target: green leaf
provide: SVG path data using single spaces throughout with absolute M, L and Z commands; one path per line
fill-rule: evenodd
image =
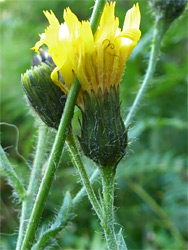
M 53 237 L 53 238 L 63 229 L 64 229 L 71 215 L 72 201 L 72 200 L 71 196 L 69 192 L 66 192 L 66 194 L 64 198 L 63 203 L 59 211 L 54 223 L 50 226 L 48 228 L 48 229 L 42 232 L 37 242 L 32 248 L 32 250 L 36 250 L 43 249 L 46 245 L 49 240 Z M 50 225 L 51 223 L 48 224 Z
M 7 157 L 3 149 L 0 144 L 0 170 L 1 174 L 5 176 L 8 182 L 16 191 L 18 195 L 21 200 L 24 200 L 27 194 L 22 182 L 21 181 L 14 170 Z
M 118 235 L 117 236 L 117 240 L 119 248 L 119 250 L 128 250 L 125 242 L 123 236 L 122 231 L 122 227 L 119 231 Z

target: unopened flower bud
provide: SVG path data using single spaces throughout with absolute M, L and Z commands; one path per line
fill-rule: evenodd
M 66 99 L 66 96 L 58 86 L 52 81 L 50 76 L 53 69 L 45 63 L 41 63 L 40 65 L 26 71 L 26 72 L 21 78 L 21 83 L 31 105 L 35 110 L 44 123 L 48 126 L 57 129 L 63 112 Z
M 32 58 L 32 64 L 33 68 L 35 66 L 39 66 L 42 62 L 47 64 L 48 65 L 52 67 L 55 67 L 55 65 L 52 59 L 52 58 L 49 53 L 41 48 L 39 49 L 39 53 Z
M 84 93 L 84 109 L 82 113 L 81 138 L 79 138 L 80 143 L 84 153 L 95 162 L 101 166 L 116 167 L 118 163 L 125 154 L 127 145 L 127 131 L 125 127 L 120 113 L 119 93 L 119 89 L 112 86 L 110 91 L 105 90 L 104 94 L 99 88 L 97 95 L 93 90 L 90 95 L 86 90 Z
M 163 18 L 165 20 L 167 27 L 168 28 L 173 21 L 181 15 L 185 8 L 186 2 L 186 0 L 150 0 L 151 5 L 155 13 L 159 18 Z

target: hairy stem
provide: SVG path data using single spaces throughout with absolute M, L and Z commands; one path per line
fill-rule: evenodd
M 35 235 L 35 231 L 38 226 L 40 218 L 42 214 L 45 204 L 54 176 L 57 167 L 59 162 L 61 153 L 64 145 L 67 132 L 69 128 L 74 111 L 74 107 L 79 93 L 80 88 L 80 84 L 76 77 L 69 92 L 65 107 L 56 136 L 52 149 L 47 167 L 39 189 L 31 215 L 26 232 L 23 243 L 21 249 L 23 250 L 30 249 Z M 103 0 L 98 0 L 94 5 L 99 7 L 94 7 L 94 12 L 97 12 L 92 15 L 91 26 L 94 34 L 97 28 L 96 23 L 100 20 L 101 12 L 101 8 L 99 14 L 98 8 L 103 5 L 99 3 L 106 2 Z
M 76 195 L 73 200 L 73 208 L 75 208 L 81 201 L 83 197 L 86 193 L 86 189 L 84 185 Z M 89 180 L 91 184 L 91 185 L 95 182 L 99 175 L 99 171 L 97 168 L 92 175 L 89 179 Z
M 62 221 L 61 225 L 56 225 L 57 223 L 52 224 L 47 231 L 43 233 L 43 235 L 39 238 L 37 243 L 32 247 L 32 250 L 35 250 L 40 249 L 45 246 L 46 246 L 49 239 L 53 237 L 54 239 L 59 232 L 59 231 L 63 230 L 72 217 L 71 215 L 71 211 L 75 212 L 76 207 L 80 204 L 81 200 L 86 193 L 86 189 L 84 185 L 79 192 L 78 192 L 74 198 L 71 203 L 71 207 L 68 206 L 67 209 L 70 211 L 64 211 L 63 206 L 61 209 L 58 214 L 58 216 L 56 220 L 56 222 L 59 216 L 62 217 L 63 223 Z M 90 180 L 89 178 L 91 184 L 94 182 L 99 175 L 99 173 L 98 169 L 96 169 L 90 178 Z M 66 195 L 65 198 L 67 195 L 66 193 Z
M 17 193 L 19 197 L 22 201 L 26 199 L 27 194 L 25 189 L 21 181 L 14 170 L 6 155 L 6 154 L 3 149 L 1 145 L 0 146 L 0 168 L 1 170 L 3 175 L 5 175 L 10 185 L 14 188 Z
M 114 185 L 115 173 L 115 169 L 111 167 L 107 166 L 103 167 L 100 167 L 100 171 L 102 180 L 103 196 L 103 215 L 102 226 L 104 231 L 108 249 L 111 250 L 117 250 L 119 249 L 116 238 L 114 227 L 114 209 L 113 205 L 114 201 Z
M 147 88 L 152 78 L 155 71 L 156 66 L 161 43 L 163 36 L 165 32 L 164 25 L 164 23 L 162 19 L 157 18 L 155 22 L 153 34 L 153 38 L 152 42 L 150 55 L 148 67 L 144 79 L 140 88 L 138 92 L 131 108 L 124 123 L 127 127 L 130 122 L 130 121 L 134 116 L 139 104 L 142 99 Z
M 69 93 L 64 110 L 56 136 L 49 159 L 47 167 L 41 182 L 37 196 L 35 202 L 28 225 L 24 239 L 21 249 L 23 250 L 30 249 L 35 236 L 35 231 L 38 226 L 40 218 L 42 214 L 45 204 L 54 176 L 57 167 L 60 159 L 61 154 L 64 144 L 67 132 L 73 116 L 74 108 L 80 88 L 80 85 L 76 78 L 73 84 Z
M 42 168 L 44 158 L 45 148 L 47 133 L 48 128 L 44 125 L 42 123 L 39 127 L 38 136 L 38 140 L 37 145 L 36 152 L 32 169 L 27 192 L 27 198 L 23 201 L 22 206 L 22 208 L 20 220 L 19 234 L 17 244 L 17 248 L 15 249 L 19 250 L 21 246 L 23 240 L 24 234 L 31 212 L 34 202 L 36 194 L 37 193 L 40 181 Z
M 92 14 L 90 21 L 90 23 L 93 34 L 95 34 L 96 31 L 99 25 L 100 19 L 101 16 L 106 2 L 106 0 L 96 0 L 95 3 Z
M 91 204 L 92 204 L 93 208 L 95 211 L 100 220 L 102 220 L 101 206 L 100 205 L 95 194 L 92 186 L 88 176 L 85 168 L 82 161 L 79 151 L 77 147 L 75 139 L 71 129 L 66 139 L 69 151 L 72 161 L 77 169 L 78 173 L 79 172 L 83 185 L 84 186 Z

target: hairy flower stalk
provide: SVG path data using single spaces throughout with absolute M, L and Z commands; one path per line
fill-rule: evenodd
M 33 49 L 38 52 L 41 45 L 45 44 L 48 46 L 49 52 L 56 66 L 51 75 L 52 80 L 62 89 L 62 91 L 68 94 L 75 75 L 76 75 L 81 85 L 81 89 L 77 100 L 77 104 L 80 108 L 82 112 L 81 136 L 79 140 L 84 153 L 98 164 L 101 172 L 104 199 L 102 224 L 109 249 L 118 249 L 114 230 L 113 209 L 114 177 L 117 164 L 126 153 L 127 139 L 127 131 L 122 120 L 120 112 L 119 91 L 119 84 L 123 74 L 126 62 L 140 38 L 141 34 L 139 29 L 140 21 L 140 13 L 138 4 L 134 5 L 126 14 L 123 29 L 119 28 L 119 19 L 114 15 L 115 7 L 115 2 L 111 3 L 106 3 L 97 31 L 93 34 L 89 21 L 79 21 L 75 14 L 74 15 L 68 7 L 64 12 L 64 23 L 60 24 L 53 13 L 48 11 L 44 12 L 50 24 L 43 34 L 40 35 L 40 40 Z

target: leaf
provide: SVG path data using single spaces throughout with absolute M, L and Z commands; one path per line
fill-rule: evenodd
M 64 198 L 63 203 L 59 211 L 54 223 L 52 225 L 48 227 L 48 229 L 42 232 L 37 242 L 32 248 L 32 250 L 35 250 L 44 249 L 44 248 L 49 240 L 53 237 L 54 238 L 66 225 L 69 219 L 72 206 L 72 200 L 71 196 L 69 192 L 66 192 L 66 194 Z M 50 222 L 49 225 L 51 224 Z
M 117 240 L 119 248 L 119 250 L 128 250 L 125 242 L 123 236 L 122 231 L 122 227 L 119 231 L 118 235 L 117 236 Z

